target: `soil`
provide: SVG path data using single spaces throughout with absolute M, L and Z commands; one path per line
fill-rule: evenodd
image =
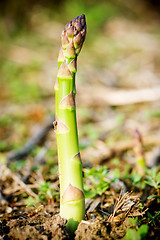
M 38 239 L 44 240 L 51 239 L 62 239 L 66 240 L 70 238 L 65 228 L 66 220 L 62 219 L 59 215 L 53 215 L 53 213 L 48 213 L 50 212 L 43 211 L 43 212 L 33 215 L 35 216 L 30 216 L 30 214 L 23 214 L 17 218 L 15 219 L 8 219 L 9 221 L 5 220 L 7 219 L 2 220 L 0 224 L 1 236 L 2 239 L 24 239 L 22 240 L 33 239 L 31 240 Z
M 56 240 L 61 239 L 67 240 L 68 239 L 82 240 L 89 239 L 87 240 L 106 239 L 124 239 L 127 229 L 131 227 L 130 217 L 134 218 L 138 215 L 141 219 L 145 217 L 145 212 L 140 211 L 138 203 L 140 199 L 128 193 L 122 195 L 112 206 L 113 195 L 117 194 L 118 195 L 114 189 L 112 189 L 112 194 L 108 192 L 101 197 L 100 200 L 102 208 L 95 203 L 95 210 L 93 206 L 96 200 L 94 200 L 88 205 L 92 205 L 93 208 L 92 212 L 86 210 L 85 220 L 82 220 L 77 229 L 73 238 L 68 234 L 65 226 L 67 221 L 67 220 L 61 218 L 59 214 L 58 215 L 59 209 L 57 206 L 57 202 L 51 202 L 50 204 L 44 205 L 36 209 L 32 207 L 27 207 L 22 206 L 18 207 L 13 207 L 12 212 L 1 215 L 0 220 L 0 239 L 9 240 L 13 239 L 18 240 L 30 240 L 39 239 L 43 240 L 52 239 Z M 144 239 L 154 239 L 158 240 L 158 228 L 151 232 L 153 236 L 150 235 L 150 237 Z M 155 201 L 151 200 L 146 204 L 151 207 L 155 206 L 157 208 Z M 104 198 L 108 198 L 108 202 L 110 202 L 110 206 L 109 206 L 103 211 L 106 199 Z M 119 207 L 117 207 L 120 201 L 124 195 L 123 204 Z M 117 208 L 117 212 L 113 215 L 113 208 Z M 125 209 L 122 207 L 125 206 Z M 112 212 L 110 215 L 109 212 Z
M 47 207 L 39 213 L 22 213 L 22 212 L 17 215 L 12 215 L 3 217 L 0 221 L 0 231 L 1 239 L 5 240 L 10 239 L 20 240 L 21 239 L 25 240 L 44 239 L 42 240 L 51 239 L 62 239 L 66 240 L 71 238 L 67 232 L 65 225 L 67 221 L 61 218 L 59 214 L 53 214 L 54 206 L 49 206 L 52 208 L 52 212 L 48 211 Z M 115 239 L 124 237 L 125 235 L 128 224 L 128 219 L 126 218 L 122 225 L 116 227 L 116 223 L 111 225 L 110 223 L 103 219 L 99 220 L 95 218 L 96 219 L 84 220 L 79 224 L 78 228 L 75 233 L 75 240 L 82 239 L 86 239 L 90 240 L 97 239 Z

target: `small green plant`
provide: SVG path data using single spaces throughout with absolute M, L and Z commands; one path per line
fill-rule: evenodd
M 136 219 L 129 218 L 130 223 L 131 221 L 132 228 L 129 228 L 126 233 L 125 240 L 140 240 L 142 239 L 147 235 L 148 231 L 148 225 L 146 224 L 142 224 L 139 228 L 138 225 L 138 218 L 134 218 Z
M 113 176 L 112 181 L 114 181 L 120 178 L 120 169 L 119 168 L 115 168 L 113 172 Z
M 49 201 L 54 198 L 52 197 L 55 196 L 59 198 L 59 192 L 54 191 L 54 189 L 49 185 L 52 184 L 48 181 L 45 181 L 44 183 L 40 185 L 37 189 L 38 193 L 38 197 L 36 198 L 29 196 L 29 197 L 25 199 L 25 204 L 26 202 L 27 206 L 34 207 L 38 204 L 39 205 L 41 203 Z
M 37 206 L 37 208 L 34 204 L 30 204 L 26 206 L 29 207 L 33 207 L 35 212 L 36 213 L 37 213 L 42 210 L 44 206 L 42 205 Z
M 24 167 L 26 166 L 26 162 L 23 160 L 21 160 L 10 164 L 10 168 L 12 171 L 16 171 L 20 170 Z
M 27 207 L 37 207 L 35 206 L 40 204 L 40 202 L 38 198 L 35 198 L 31 196 L 29 196 L 29 197 L 25 199 L 25 203 Z
M 147 170 L 147 175 L 144 177 L 146 178 L 145 183 L 150 186 L 156 189 L 157 193 L 158 194 L 151 195 L 147 198 L 150 199 L 154 198 L 157 199 L 158 204 L 160 201 L 160 173 L 158 167 L 154 167 L 151 169 Z
M 53 188 L 50 187 L 50 183 L 48 180 L 47 182 L 43 182 L 45 183 L 41 185 L 38 187 L 39 193 L 38 191 L 39 200 L 42 201 L 49 201 L 47 200 L 52 199 L 53 195 L 55 195 Z
M 144 177 L 146 178 L 145 183 L 151 186 L 152 187 L 153 187 L 158 190 L 160 187 L 160 172 L 157 170 L 159 170 L 158 167 L 153 167 L 152 169 L 148 169 L 147 171 L 147 175 Z
M 153 216 L 151 213 L 147 212 L 147 215 L 150 220 L 149 223 L 155 225 L 156 227 L 156 222 L 158 222 L 159 224 L 160 220 L 160 211 L 159 211 Z
M 137 173 L 138 172 L 134 170 L 131 172 L 131 176 L 132 184 L 136 187 L 143 189 L 145 188 L 146 184 L 144 180 L 144 178 L 141 174 Z
M 143 211 L 143 205 L 140 201 L 139 206 L 140 210 Z
M 90 168 L 92 169 L 86 168 L 84 170 L 84 179 L 85 183 L 84 188 L 85 197 L 88 198 L 93 198 L 97 195 L 100 195 L 106 191 L 110 186 L 110 182 L 108 178 L 107 179 L 108 175 L 109 171 L 108 171 L 106 166 L 103 166 L 99 168 Z
M 114 166 L 118 166 L 120 163 L 120 159 L 118 158 L 113 158 L 112 157 L 111 162 Z

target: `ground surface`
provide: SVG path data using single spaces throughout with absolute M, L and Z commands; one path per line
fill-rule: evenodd
M 84 184 L 86 196 L 86 217 L 80 224 L 75 234 L 75 239 L 158 239 L 160 232 L 159 190 L 160 185 L 159 165 L 160 161 L 160 43 L 159 16 L 149 8 L 141 5 L 133 11 L 131 6 L 99 5 L 95 5 L 87 7 L 86 16 L 88 23 L 88 35 L 83 49 L 79 57 L 77 79 L 77 113 L 81 155 L 84 168 Z M 65 22 L 55 17 L 50 18 L 43 9 L 35 8 L 30 14 L 30 28 L 13 33 L 14 27 L 7 18 L 5 22 L 0 22 L 3 32 L 0 42 L 1 62 L 0 126 L 0 239 L 71 239 L 66 230 L 65 225 L 66 221 L 59 216 L 59 182 L 57 172 L 57 163 L 56 140 L 52 125 L 54 118 L 54 86 L 57 70 L 57 57 L 60 45 L 60 34 Z M 136 141 L 134 135 L 136 128 L 140 131 L 143 141 L 141 152 L 147 164 L 146 172 L 140 171 L 136 164 Z M 83 11 L 83 4 L 75 8 L 75 14 Z M 70 7 L 66 7 L 65 11 L 72 16 Z M 109 7 L 109 16 L 105 20 L 106 11 Z M 72 20 L 68 17 L 67 21 Z

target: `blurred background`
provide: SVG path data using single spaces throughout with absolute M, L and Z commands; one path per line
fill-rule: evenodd
M 122 0 L 91 0 L 72 1 L 68 0 L 51 1 L 39 0 L 6 0 L 0 2 L 0 124 L 0 158 L 2 162 L 10 152 L 21 148 L 30 139 L 37 135 L 50 122 L 54 115 L 54 84 L 57 72 L 57 58 L 60 47 L 60 34 L 65 24 L 78 15 L 85 14 L 87 23 L 87 33 L 86 40 L 78 61 L 77 86 L 77 115 L 79 128 L 80 146 L 84 161 L 107 158 L 108 148 L 118 142 L 126 142 L 133 139 L 133 130 L 138 128 L 144 137 L 160 136 L 160 79 L 160 2 L 155 0 L 132 0 L 128 1 Z M 46 140 L 35 145 L 31 150 L 28 161 L 40 155 L 43 160 L 47 162 L 57 161 L 55 136 L 51 130 Z M 25 164 L 21 156 L 21 165 Z

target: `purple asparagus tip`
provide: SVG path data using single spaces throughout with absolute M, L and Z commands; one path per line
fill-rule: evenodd
M 66 56 L 64 57 L 70 58 L 74 58 L 73 49 L 74 46 L 74 51 L 76 55 L 78 55 L 82 47 L 83 43 L 85 39 L 86 33 L 86 23 L 85 16 L 83 13 L 82 15 L 75 18 L 65 25 L 61 35 L 62 39 L 62 47 L 64 51 L 64 56 L 66 50 Z M 72 52 L 71 54 L 71 50 L 72 48 Z

